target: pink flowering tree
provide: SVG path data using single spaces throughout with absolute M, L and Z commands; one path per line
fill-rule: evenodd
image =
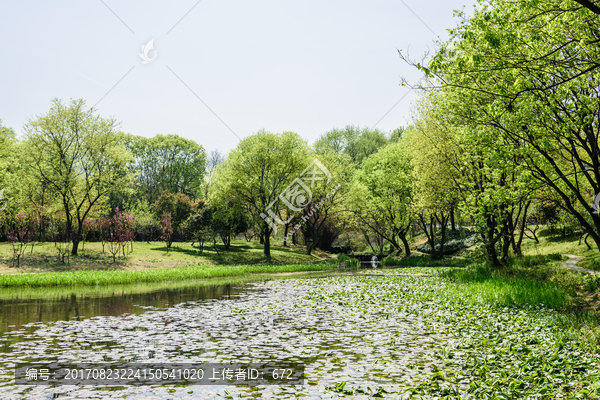
M 169 213 L 163 213 L 161 223 L 160 221 L 162 236 L 161 234 L 161 239 L 166 242 L 167 249 L 167 253 L 172 245 L 173 227 L 172 229 L 171 214 Z
M 105 240 L 108 245 L 108 248 L 113 257 L 113 263 L 116 263 L 116 256 L 121 252 L 126 256 L 126 249 L 131 248 L 132 252 L 132 244 L 134 237 L 134 222 L 131 214 L 127 213 L 122 214 L 118 207 L 116 208 L 114 217 L 108 219 L 108 224 L 107 235 Z M 127 246 L 131 243 L 131 247 Z
M 69 229 L 67 224 L 64 218 L 58 217 L 52 220 L 50 224 L 50 234 L 54 242 L 56 251 L 57 251 L 59 260 L 64 264 L 69 261 L 71 245 L 73 237 L 73 233 Z
M 107 242 L 106 240 L 110 234 L 111 218 L 97 218 L 94 223 L 96 232 L 98 232 L 99 238 L 102 244 L 102 252 L 105 253 L 105 247 Z
M 123 257 L 125 257 L 127 252 L 127 254 L 133 253 L 133 243 L 135 236 L 135 225 L 133 217 L 130 213 L 123 213 L 119 212 L 113 217 L 114 223 L 117 227 L 119 234 L 123 239 L 122 246 Z

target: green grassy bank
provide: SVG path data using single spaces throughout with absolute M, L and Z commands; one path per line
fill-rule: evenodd
M 302 264 L 267 265 L 243 265 L 231 266 L 193 265 L 185 267 L 163 269 L 141 270 L 136 271 L 128 270 L 86 270 L 63 272 L 52 272 L 32 274 L 17 274 L 0 276 L 0 287 L 43 287 L 89 285 L 111 285 L 153 282 L 180 281 L 192 279 L 204 279 L 222 277 L 244 276 L 254 274 L 292 273 L 296 272 L 325 271 L 334 269 L 336 265 L 325 263 L 304 263 Z

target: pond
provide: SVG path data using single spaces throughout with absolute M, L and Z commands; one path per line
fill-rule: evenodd
M 35 296 L 5 295 L 2 305 L 2 357 L 0 361 L 0 399 L 123 399 L 201 399 L 244 398 L 334 398 L 348 396 L 355 398 L 407 398 L 416 392 L 432 399 L 445 390 L 463 398 L 479 398 L 480 394 L 503 390 L 502 385 L 490 389 L 481 384 L 498 381 L 501 374 L 521 373 L 521 358 L 544 357 L 544 350 L 553 349 L 567 365 L 561 371 L 564 381 L 577 382 L 594 374 L 593 357 L 571 351 L 568 342 L 556 351 L 550 310 L 500 310 L 481 305 L 472 305 L 456 296 L 444 296 L 457 288 L 434 276 L 386 276 L 364 273 L 359 276 L 333 276 L 310 279 L 289 279 L 215 285 L 199 283 L 162 288 L 100 290 L 94 294 L 57 293 L 54 300 L 35 301 Z M 13 373 L 16 364 L 34 361 L 113 363 L 140 359 L 154 363 L 261 362 L 302 362 L 306 367 L 304 384 L 296 386 L 201 386 L 197 385 L 97 386 L 27 386 L 14 384 Z M 485 374 L 481 375 L 481 360 L 485 360 Z M 517 346 L 528 346 L 529 352 L 520 351 Z M 526 389 L 537 382 L 533 377 Z

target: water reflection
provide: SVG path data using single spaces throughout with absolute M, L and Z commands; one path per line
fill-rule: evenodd
M 164 308 L 189 301 L 208 299 L 219 299 L 223 297 L 232 297 L 244 290 L 239 284 L 225 284 L 201 285 L 188 283 L 188 286 L 184 286 L 151 290 L 146 292 L 141 292 L 134 290 L 140 288 L 126 288 L 89 293 L 83 292 L 61 293 L 46 295 L 42 297 L 33 288 L 30 294 L 14 294 L 0 298 L 0 333 L 21 329 L 24 325 L 35 322 L 45 323 L 61 320 L 82 319 L 97 316 L 116 316 L 124 314 L 138 314 L 146 311 L 148 307 Z
M 178 282 L 154 283 L 92 287 L 26 288 L 16 289 L 0 288 L 0 342 L 7 332 L 23 329 L 24 325 L 32 323 L 44 323 L 74 319 L 79 320 L 96 316 L 118 316 L 124 314 L 141 314 L 149 308 L 164 308 L 190 301 L 229 298 L 251 290 L 245 283 L 276 279 L 321 277 L 335 274 L 328 272 L 308 272 L 299 274 L 274 274 L 256 275 L 248 277 L 224 278 Z

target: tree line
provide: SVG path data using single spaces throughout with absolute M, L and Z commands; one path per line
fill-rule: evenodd
M 31 118 L 24 124 L 22 137 L 18 137 L 13 130 L 0 124 L 0 182 L 7 206 L 0 215 L 1 239 L 12 242 L 17 265 L 28 245 L 36 242 L 53 241 L 62 260 L 78 253 L 86 241 L 101 241 L 114 258 L 129 251 L 134 240 L 163 240 L 168 250 L 174 241 L 190 241 L 202 250 L 205 244 L 220 241 L 228 250 L 233 236 L 244 234 L 248 240 L 255 238 L 264 243 L 265 255 L 270 257 L 270 241 L 273 231 L 260 217 L 270 202 L 315 158 L 322 159 L 337 181 L 347 185 L 352 167 L 398 136 L 352 126 L 329 132 L 312 147 L 293 131 L 276 134 L 262 131 L 248 137 L 226 156 L 216 151 L 208 155 L 200 144 L 176 135 L 159 135 L 149 138 L 122 133 L 115 119 L 101 117 L 82 100 L 63 101 L 54 99 L 48 112 Z M 309 253 L 319 244 L 327 215 L 337 204 L 342 192 L 324 205 L 301 230 L 290 236 L 293 243 L 310 236 Z M 279 208 L 275 211 L 286 219 L 301 218 L 289 209 Z M 327 187 L 312 187 L 313 201 L 323 195 Z
M 326 132 L 312 145 L 295 132 L 272 133 L 262 130 L 243 139 L 229 154 L 207 154 L 201 145 L 172 134 L 146 138 L 121 133 L 114 119 L 100 117 L 81 100 L 64 103 L 55 99 L 48 113 L 28 120 L 19 139 L 7 126 L 0 129 L 0 184 L 9 203 L 2 215 L 3 239 L 16 243 L 49 240 L 68 242 L 71 254 L 76 255 L 81 241 L 117 237 L 122 241 L 164 239 L 168 249 L 173 241 L 188 240 L 201 247 L 221 241 L 228 250 L 233 236 L 258 239 L 264 246 L 264 256 L 269 257 L 272 240 L 305 244 L 309 254 L 317 247 L 325 249 L 338 245 L 410 255 L 409 238 L 423 233 L 435 258 L 448 251 L 444 246 L 451 231 L 468 230 L 477 233 L 487 260 L 494 265 L 503 265 L 511 254 L 520 256 L 524 237 L 536 238 L 538 224 L 548 224 L 568 233 L 578 231 L 585 244 L 600 249 L 599 185 L 600 181 L 599 136 L 600 124 L 599 69 L 600 18 L 596 3 L 559 0 L 524 2 L 482 0 L 472 16 L 461 15 L 461 22 L 451 30 L 449 40 L 437 43 L 437 50 L 417 61 L 400 52 L 402 59 L 425 74 L 419 82 L 403 81 L 422 94 L 414 106 L 411 124 L 388 133 L 352 125 Z M 316 164 L 328 179 L 314 179 L 317 170 L 306 170 Z M 26 231 L 35 239 L 20 240 Z M 115 222 L 116 216 L 131 223 Z

